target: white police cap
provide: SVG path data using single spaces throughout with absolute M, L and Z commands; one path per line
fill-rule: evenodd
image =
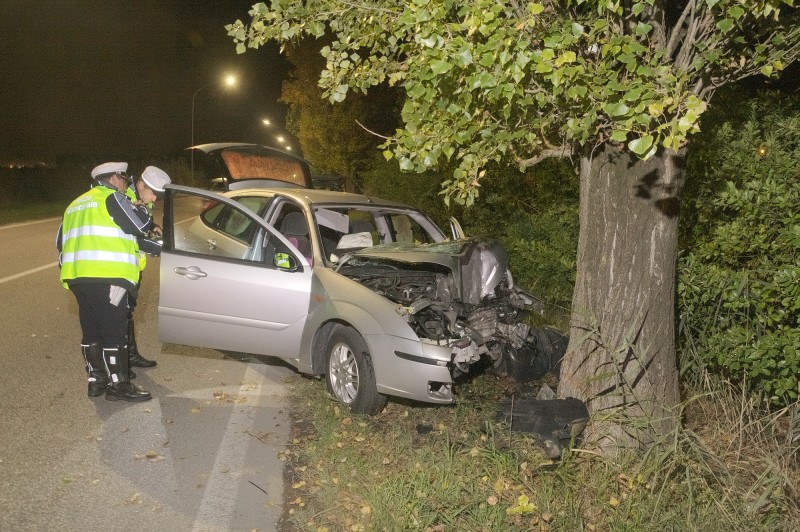
M 124 162 L 109 162 L 98 165 L 91 172 L 92 179 L 96 179 L 115 174 L 123 174 L 127 173 L 128 163 Z
M 167 173 L 160 169 L 154 166 L 147 166 L 144 170 L 141 176 L 142 181 L 155 193 L 163 193 L 165 186 L 171 183 L 171 180 Z

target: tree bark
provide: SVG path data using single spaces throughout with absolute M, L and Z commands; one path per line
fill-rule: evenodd
M 593 419 L 586 436 L 610 455 L 616 450 L 646 446 L 675 428 L 678 422 L 675 410 L 679 397 L 675 344 L 675 293 L 679 198 L 685 169 L 683 152 L 661 151 L 645 162 L 625 151 L 608 145 L 582 157 L 580 165 L 580 231 L 569 345 L 562 363 L 558 396 L 576 397 L 586 402 Z

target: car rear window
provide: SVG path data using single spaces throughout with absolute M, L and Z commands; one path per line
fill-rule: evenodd
M 302 187 L 306 186 L 304 170 L 298 162 L 275 155 L 229 150 L 222 153 L 222 157 L 226 164 L 232 179 L 236 180 L 261 178 L 278 180 L 288 182 Z

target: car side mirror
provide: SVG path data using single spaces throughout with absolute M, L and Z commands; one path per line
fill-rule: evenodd
M 211 179 L 210 184 L 210 190 L 214 191 L 223 192 L 228 190 L 228 181 L 226 177 L 219 177 L 217 178 Z
M 294 256 L 289 253 L 281 252 L 277 252 L 273 257 L 273 263 L 276 268 L 287 271 L 294 271 L 298 270 L 299 265 L 297 260 Z

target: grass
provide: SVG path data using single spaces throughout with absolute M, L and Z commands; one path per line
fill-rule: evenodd
M 457 530 L 705 530 L 795 530 L 800 518 L 797 471 L 800 430 L 797 408 L 778 412 L 762 412 L 757 401 L 745 401 L 724 383 L 711 384 L 686 403 L 684 427 L 643 454 L 614 461 L 580 445 L 557 461 L 549 460 L 535 441 L 495 420 L 500 401 L 510 395 L 523 396 L 535 390 L 492 375 L 484 375 L 459 385 L 457 403 L 443 408 L 392 400 L 378 417 L 353 416 L 327 395 L 321 382 L 298 377 L 295 433 L 292 445 L 283 453 L 290 475 L 285 518 L 292 530 L 421 530 L 432 531 Z
M 0 211 L 0 225 L 16 223 L 23 221 L 28 221 L 62 216 L 65 209 L 69 202 L 61 200 L 37 203 L 26 202 L 24 205 L 12 205 L 4 206 Z

